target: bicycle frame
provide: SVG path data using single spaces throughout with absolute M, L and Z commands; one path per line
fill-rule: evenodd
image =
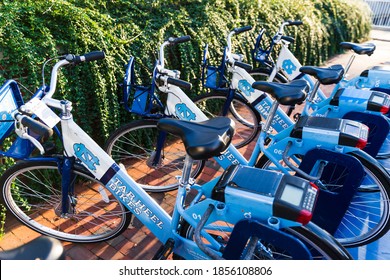
M 34 103 L 34 109 L 46 107 L 45 102 L 50 103 L 50 107 L 62 110 L 61 119 L 61 125 L 65 154 L 67 159 L 77 158 L 91 173 L 97 179 L 122 203 L 164 244 L 171 240 L 175 240 L 175 252 L 188 259 L 209 259 L 210 257 L 202 251 L 194 241 L 179 236 L 177 229 L 182 216 L 194 229 L 200 221 L 207 208 L 213 205 L 215 210 L 209 215 L 208 224 L 222 220 L 232 224 L 249 217 L 268 223 L 268 218 L 272 216 L 272 208 L 269 204 L 261 203 L 257 200 L 248 201 L 244 207 L 240 206 L 240 211 L 234 211 L 234 204 L 227 208 L 225 204 L 209 198 L 198 202 L 204 192 L 201 186 L 182 183 L 179 189 L 172 217 L 128 175 L 104 150 L 75 123 L 71 114 L 71 104 L 68 100 L 59 102 L 45 97 L 40 101 Z M 196 189 L 200 192 L 188 208 L 184 208 L 184 202 L 189 186 Z M 206 239 L 217 253 L 221 245 L 209 234 L 204 229 L 201 236 Z M 279 228 L 300 224 L 296 222 L 280 219 Z M 32 110 L 31 102 L 27 102 L 26 108 Z M 45 122 L 45 118 L 40 118 Z
M 289 141 L 295 143 L 289 150 L 288 156 L 299 155 L 304 155 L 310 150 L 320 147 L 326 149 L 346 153 L 358 150 L 358 148 L 354 147 L 335 145 L 333 139 L 296 139 L 289 136 L 293 128 L 295 123 L 285 114 L 283 110 L 278 108 L 276 114 L 271 123 L 273 130 L 282 132 L 275 135 L 269 135 L 268 131 L 262 131 L 249 160 L 246 160 L 236 148 L 232 145 L 220 156 L 214 159 L 225 169 L 232 164 L 255 166 L 261 151 L 277 166 L 277 168 L 288 175 L 291 170 L 282 164 L 283 154 Z M 160 91 L 168 93 L 167 101 L 166 114 L 171 115 L 183 120 L 199 122 L 203 121 L 207 119 L 205 115 L 179 87 L 170 84 L 169 87 L 165 86 L 159 87 Z M 243 68 L 235 67 L 230 70 L 233 71 L 231 86 L 233 94 L 235 88 L 240 88 L 243 92 L 242 96 L 255 107 L 258 112 L 266 119 L 274 102 L 270 96 L 263 92 L 253 89 L 250 84 L 256 81 Z M 267 136 L 272 139 L 271 144 L 267 148 L 264 143 Z M 295 159 L 296 163 L 301 162 Z

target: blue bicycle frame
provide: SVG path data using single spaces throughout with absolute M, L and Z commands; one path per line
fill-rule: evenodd
M 260 203 L 256 199 L 248 200 L 244 207 L 238 198 L 236 204 L 227 206 L 219 201 L 208 198 L 199 201 L 204 194 L 211 191 L 206 185 L 202 186 L 195 185 L 190 187 L 197 189 L 199 193 L 188 208 L 183 208 L 188 186 L 179 187 L 174 211 L 172 217 L 130 177 L 127 172 L 123 169 L 92 139 L 74 122 L 70 113 L 71 107 L 70 102 L 66 103 L 62 102 L 57 108 L 64 110 L 61 116 L 61 125 L 65 152 L 69 158 L 78 158 L 94 177 L 104 184 L 109 191 L 135 215 L 162 243 L 166 243 L 170 239 L 175 240 L 174 252 L 187 259 L 206 259 L 210 258 L 195 242 L 179 235 L 177 229 L 182 217 L 195 228 L 208 208 L 213 205 L 215 210 L 209 216 L 207 222 L 210 225 L 222 220 L 229 224 L 235 224 L 244 219 L 253 218 L 266 224 L 269 223 L 268 218 L 272 216 L 272 207 L 266 203 Z M 221 245 L 206 231 L 207 225 L 201 234 L 210 244 L 214 251 L 219 252 Z M 280 219 L 279 228 L 290 227 L 300 224 L 296 222 Z M 49 99 L 52 107 L 55 102 Z M 44 97 L 42 103 L 48 101 Z M 215 185 L 207 185 L 211 188 Z M 241 211 L 235 211 L 236 207 Z

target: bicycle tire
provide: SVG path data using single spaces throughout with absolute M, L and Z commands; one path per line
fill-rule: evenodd
M 104 150 L 118 163 L 123 164 L 130 176 L 147 191 L 152 192 L 164 192 L 176 189 L 178 186 L 178 181 L 177 176 L 181 176 L 186 154 L 184 146 L 181 139 L 177 136 L 167 134 L 165 140 L 162 155 L 162 157 L 157 164 L 153 164 L 153 157 L 155 154 L 155 149 L 159 131 L 157 127 L 158 120 L 152 119 L 141 119 L 123 125 L 113 132 L 105 143 Z M 196 178 L 201 172 L 205 162 L 196 160 L 191 175 L 192 178 Z
M 78 243 L 88 243 L 99 242 L 111 239 L 119 235 L 129 227 L 132 214 L 113 195 L 101 188 L 102 186 L 87 170 L 77 163 L 73 166 L 74 184 L 74 192 L 68 195 L 72 197 L 73 213 L 66 216 L 61 215 L 61 178 L 57 163 L 53 161 L 30 160 L 19 162 L 5 171 L 0 180 L 2 187 L 1 198 L 8 210 L 20 221 L 28 227 L 40 233 L 60 240 Z
M 252 142 L 257 136 L 260 130 L 261 117 L 257 110 L 250 104 L 248 102 L 238 95 L 234 95 L 230 105 L 226 116 L 235 121 L 235 133 L 231 143 L 237 148 L 241 148 Z M 199 95 L 193 98 L 193 102 L 210 118 L 223 115 L 222 109 L 227 101 L 228 97 L 227 93 L 208 93 Z
M 362 164 L 366 175 L 362 183 L 369 185 L 370 189 L 362 187 L 355 195 L 341 223 L 334 236 L 344 247 L 354 247 L 366 245 L 377 240 L 387 233 L 390 228 L 390 178 L 388 173 L 380 166 L 367 160 L 358 153 L 352 153 L 351 155 L 358 159 Z M 255 166 L 259 168 L 269 169 L 272 163 L 266 155 L 262 155 Z M 378 208 L 379 206 L 380 216 L 380 220 L 376 221 Z M 362 232 L 354 234 L 358 228 L 362 229 Z M 372 183 L 376 183 L 377 188 L 372 188 Z M 330 185 L 334 178 L 328 180 Z M 336 165 L 333 165 L 332 168 L 340 168 Z M 363 216 L 357 216 L 358 213 Z M 348 225 L 352 226 L 349 229 Z
M 307 226 L 299 226 L 283 229 L 283 232 L 301 241 L 306 247 L 310 251 L 312 259 L 329 260 L 348 260 L 352 258 L 342 245 L 335 240 L 330 234 L 310 222 Z M 264 247 L 268 250 L 266 254 L 256 252 L 252 257 L 253 260 L 304 260 L 304 257 L 292 258 L 287 248 L 282 248 L 277 242 L 276 236 L 274 239 L 274 243 L 265 243 L 260 241 Z M 186 222 L 184 222 L 180 230 L 180 235 L 188 239 L 193 240 L 194 228 Z M 222 231 L 219 235 L 217 226 L 215 229 L 209 229 L 214 237 L 220 241 L 223 246 L 228 242 L 227 238 L 230 232 Z M 174 259 L 181 259 L 180 255 L 174 253 Z M 290 244 L 284 244 L 287 246 Z

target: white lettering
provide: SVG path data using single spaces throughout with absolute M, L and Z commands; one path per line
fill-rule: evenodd
M 128 208 L 133 210 L 136 215 L 141 215 L 143 212 L 158 228 L 163 229 L 163 223 L 141 200 L 136 198 L 136 195 L 132 192 L 127 190 L 127 188 L 118 177 L 113 177 L 111 183 L 106 186 L 114 192 L 119 197 L 123 204 L 125 204 Z
M 283 150 L 275 149 L 274 148 L 274 152 L 273 150 L 274 154 L 282 155 L 283 154 Z

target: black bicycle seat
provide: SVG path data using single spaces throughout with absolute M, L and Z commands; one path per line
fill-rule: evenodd
M 230 118 L 224 117 L 217 117 L 212 119 L 198 123 L 175 119 L 167 118 L 160 119 L 157 125 L 159 129 L 175 135 L 180 136 L 184 143 L 186 151 L 194 160 L 204 160 L 221 154 L 230 144 L 234 133 L 234 123 Z
M 23 245 L 13 249 L 5 251 L 0 251 L 0 259 L 3 260 L 58 260 L 65 259 L 64 249 L 60 241 L 56 239 L 49 237 L 45 236 L 41 236 Z
M 280 104 L 285 105 L 294 105 L 304 101 L 306 98 L 306 91 L 309 87 L 307 82 L 304 80 L 295 80 L 289 83 L 280 84 L 282 83 L 268 82 L 259 81 L 253 83 L 252 86 L 255 89 L 269 93 L 272 97 L 276 99 Z
M 373 54 L 376 48 L 375 44 L 371 43 L 365 43 L 361 44 L 349 42 L 341 42 L 340 45 L 343 49 L 348 50 L 353 50 L 356 54 L 363 55 L 367 55 L 369 56 Z
M 314 76 L 321 84 L 326 85 L 338 83 L 342 78 L 344 74 L 344 69 L 342 65 L 337 64 L 329 67 L 304 66 L 300 68 L 300 72 Z

